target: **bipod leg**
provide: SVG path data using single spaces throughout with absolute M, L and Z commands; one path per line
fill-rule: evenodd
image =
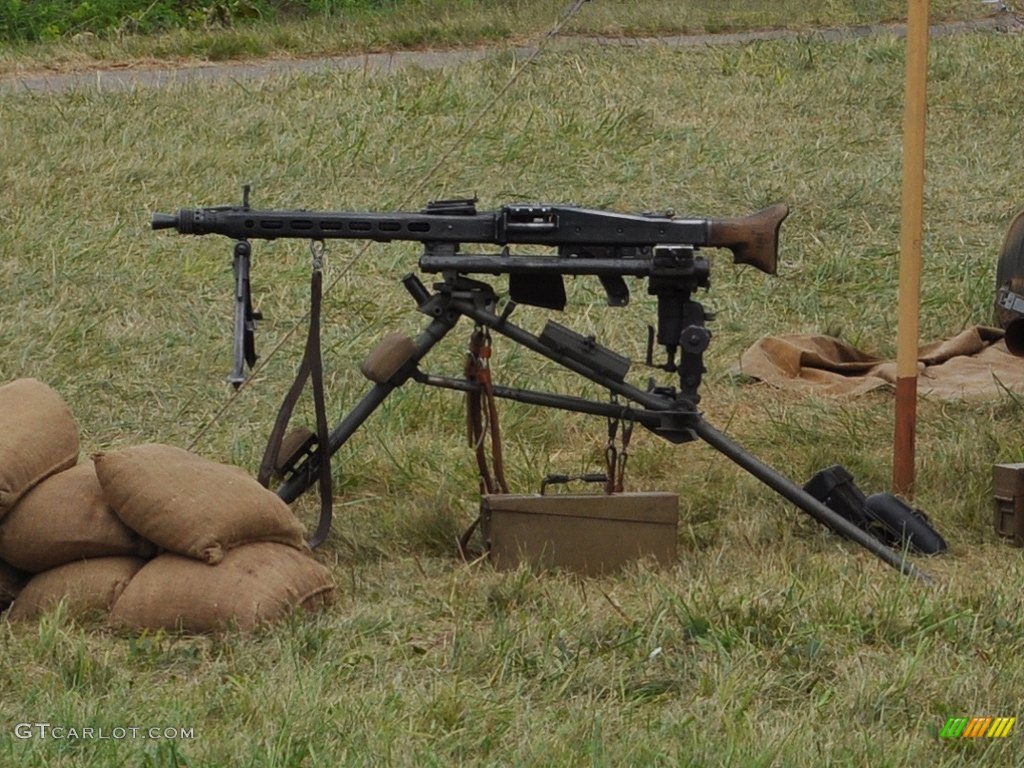
M 887 547 L 833 511 L 788 479 L 758 459 L 698 416 L 692 423 L 692 428 L 699 437 L 769 487 L 823 524 L 859 544 L 887 564 L 904 574 L 913 576 L 928 583 L 932 581 L 930 577 L 895 551 Z
M 435 318 L 414 341 L 408 358 L 398 371 L 386 381 L 376 383 L 330 432 L 327 448 L 329 456 L 333 456 L 395 389 L 412 377 L 420 360 L 442 339 L 452 330 L 458 321 L 459 315 L 455 313 L 444 313 L 441 317 Z M 322 447 L 318 446 L 312 454 L 296 467 L 277 490 L 276 494 L 287 503 L 291 503 L 316 482 Z

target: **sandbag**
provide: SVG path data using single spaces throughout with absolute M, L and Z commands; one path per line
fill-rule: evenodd
M 75 465 L 78 459 L 79 447 L 78 429 L 72 413 L 58 393 L 42 382 L 29 378 L 16 380 L 0 387 L 0 519 L 10 510 L 26 492 L 46 477 Z
M 207 633 L 232 628 L 247 631 L 280 619 L 299 606 L 311 611 L 332 601 L 335 586 L 329 571 L 307 554 L 294 548 L 275 543 L 254 543 L 228 551 L 218 565 L 210 567 L 196 560 L 169 553 L 162 554 L 152 560 L 137 574 L 118 599 L 111 610 L 110 623 L 117 628 L 136 630 L 177 630 L 198 633 Z
M 263 541 L 277 542 L 305 550 L 302 527 L 289 508 L 277 495 L 263 487 L 240 468 L 214 462 L 179 448 L 157 444 L 147 444 L 116 451 L 96 453 L 92 457 L 103 492 L 116 515 L 129 527 L 160 548 L 215 564 L 222 560 L 226 550 L 248 543 Z
M 155 546 L 122 523 L 107 503 L 92 464 L 83 463 L 45 479 L 26 494 L 0 522 L 0 558 L 18 568 L 31 573 L 38 573 L 80 559 L 111 556 L 137 556 L 148 558 L 156 554 Z
M 8 607 L 17 596 L 28 577 L 27 575 L 19 571 L 12 566 L 0 560 L 0 612 Z
M 69 563 L 33 576 L 25 585 L 17 596 L 7 615 L 12 621 L 34 618 L 57 605 L 60 601 L 64 599 L 68 615 L 77 618 L 83 618 L 92 613 L 107 612 L 132 578 L 147 561 L 141 558 L 129 557 L 103 557 Z

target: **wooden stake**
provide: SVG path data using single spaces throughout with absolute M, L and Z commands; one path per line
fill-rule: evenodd
M 927 73 L 929 34 L 929 0 L 909 0 L 907 37 L 900 256 L 898 307 L 896 407 L 894 439 L 893 482 L 894 492 L 912 495 L 915 476 L 915 448 L 921 257 L 922 245 Z

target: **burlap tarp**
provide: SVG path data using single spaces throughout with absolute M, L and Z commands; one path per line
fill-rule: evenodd
M 740 361 L 739 372 L 777 387 L 802 390 L 842 396 L 856 395 L 882 388 L 892 388 L 896 380 L 896 362 L 868 354 L 839 339 L 821 335 L 793 335 L 781 337 L 764 337 L 746 350 Z M 919 347 L 917 388 L 920 395 L 945 400 L 969 400 L 995 397 L 1007 391 L 1024 394 L 1024 358 L 1015 357 L 1007 351 L 1001 329 L 976 325 L 949 339 L 930 343 Z

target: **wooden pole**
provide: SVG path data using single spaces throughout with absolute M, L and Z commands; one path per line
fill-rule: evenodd
M 923 208 L 927 72 L 929 35 L 929 0 L 909 0 L 907 38 L 901 224 L 898 311 L 897 366 L 893 469 L 893 487 L 895 492 L 911 496 L 915 478 L 915 448 L 921 257 L 923 230 Z

